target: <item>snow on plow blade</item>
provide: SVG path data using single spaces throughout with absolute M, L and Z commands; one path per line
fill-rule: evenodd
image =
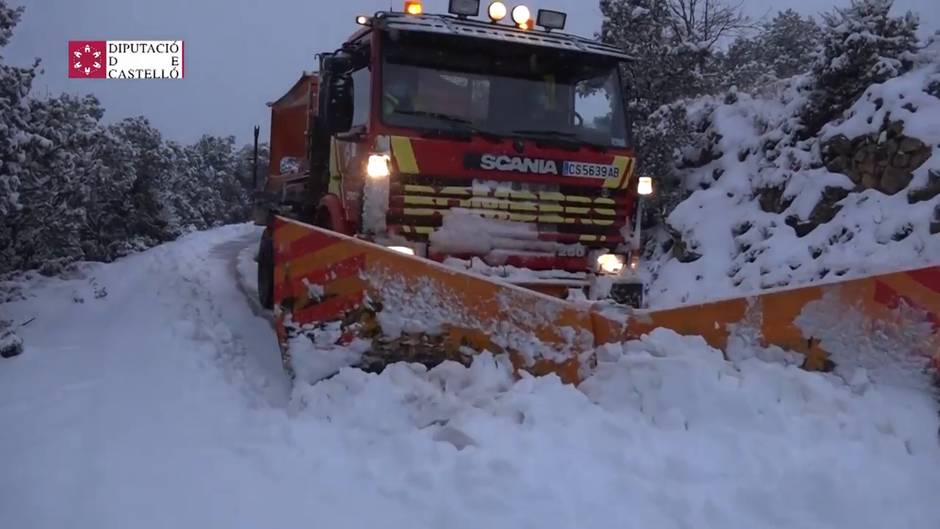
M 940 265 L 814 285 L 761 292 L 751 296 L 638 313 L 628 323 L 627 336 L 635 337 L 658 327 L 670 328 L 681 334 L 702 336 L 712 346 L 726 352 L 732 337 L 749 338 L 761 346 L 775 346 L 805 355 L 804 369 L 827 370 L 842 362 L 859 367 L 891 370 L 904 373 L 932 371 L 935 377 L 940 364 Z
M 468 363 L 473 355 L 483 351 L 509 355 L 515 367 L 537 375 L 556 373 L 566 382 L 577 383 L 591 371 L 598 346 L 635 339 L 656 327 L 668 327 L 682 334 L 702 336 L 711 345 L 725 351 L 732 336 L 749 337 L 766 346 L 773 345 L 806 355 L 805 368 L 824 369 L 850 354 L 874 361 L 885 355 L 901 365 L 926 367 L 930 359 L 937 360 L 940 316 L 940 266 L 824 285 L 805 287 L 664 310 L 628 312 L 622 317 L 601 311 L 600 305 L 570 302 L 396 252 L 374 244 L 276 216 L 271 226 L 274 246 L 274 294 L 276 326 L 286 366 L 291 369 L 302 360 L 295 355 L 325 355 L 324 349 L 351 347 L 367 350 L 365 364 L 411 361 L 434 364 L 448 359 Z
M 339 341 L 367 338 L 375 348 L 393 357 L 388 360 L 422 360 L 434 363 L 448 359 L 465 362 L 476 352 L 508 353 L 515 366 L 537 374 L 556 373 L 567 382 L 578 382 L 591 362 L 595 345 L 593 315 L 587 308 L 518 287 L 448 268 L 434 262 L 398 253 L 380 246 L 277 216 L 273 224 L 275 268 L 274 306 L 279 340 L 289 363 L 296 350 L 298 332 L 309 335 L 326 331 L 329 323 L 341 322 Z M 316 354 L 309 349 L 303 354 Z

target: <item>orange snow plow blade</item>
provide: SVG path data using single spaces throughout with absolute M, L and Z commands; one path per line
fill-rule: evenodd
M 274 294 L 277 335 L 288 360 L 291 340 L 301 334 L 315 333 L 328 324 L 341 327 L 339 342 L 366 339 L 397 361 L 417 358 L 434 363 L 449 359 L 466 362 L 477 352 L 507 353 L 516 367 L 537 375 L 556 373 L 564 382 L 577 383 L 589 374 L 595 362 L 596 347 L 636 339 L 655 328 L 664 326 L 681 334 L 701 336 L 712 346 L 726 351 L 732 336 L 748 336 L 759 345 L 776 346 L 805 355 L 807 369 L 824 369 L 831 365 L 833 355 L 841 359 L 863 350 L 869 355 L 881 351 L 896 361 L 927 365 L 940 357 L 940 266 L 780 291 L 663 310 L 624 312 L 623 318 L 603 311 L 600 304 L 570 302 L 389 250 L 380 246 L 277 216 L 271 225 L 275 260 Z
M 831 367 L 833 354 L 845 360 L 864 352 L 903 362 L 932 364 L 935 369 L 940 366 L 940 268 L 936 266 L 828 283 L 766 292 L 747 297 L 723 300 L 637 314 L 629 322 L 627 334 L 633 338 L 660 326 L 687 335 L 700 335 L 713 347 L 726 351 L 730 338 L 738 331 L 750 331 L 761 346 L 774 346 L 803 354 L 806 359 L 804 367 L 810 370 L 826 370 Z

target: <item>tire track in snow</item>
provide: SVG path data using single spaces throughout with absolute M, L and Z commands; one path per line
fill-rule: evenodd
M 176 305 L 185 318 L 176 328 L 196 341 L 213 348 L 216 361 L 229 381 L 243 389 L 251 405 L 265 404 L 281 407 L 287 404 L 290 385 L 281 368 L 276 339 L 269 321 L 248 296 L 236 270 L 239 253 L 257 238 L 257 234 L 249 233 L 194 252 L 160 252 L 158 266 L 165 272 L 171 270 L 176 279 L 170 287 L 170 296 L 163 301 L 167 305 Z

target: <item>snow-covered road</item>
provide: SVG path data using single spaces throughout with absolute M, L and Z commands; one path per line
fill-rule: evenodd
M 483 356 L 469 369 L 449 364 L 430 371 L 397 364 L 378 377 L 347 369 L 327 382 L 292 388 L 283 374 L 270 324 L 246 296 L 235 277 L 251 274 L 243 250 L 256 241 L 255 227 L 233 226 L 196 234 L 112 264 L 87 265 L 72 279 L 33 279 L 23 283 L 25 299 L 0 306 L 6 316 L 22 322 L 37 318 L 20 330 L 26 353 L 0 363 L 0 528 L 220 528 L 611 528 L 940 528 L 940 458 L 937 405 L 927 393 L 856 380 L 851 388 L 839 379 L 753 358 L 730 364 L 700 341 L 661 330 L 641 341 L 605 349 L 599 371 L 578 390 L 551 378 L 514 380 L 503 362 Z

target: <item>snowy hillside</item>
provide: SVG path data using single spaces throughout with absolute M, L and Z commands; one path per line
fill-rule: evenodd
M 909 267 L 940 261 L 940 196 L 940 42 L 935 41 L 919 54 L 911 72 L 870 87 L 840 118 L 824 127 L 817 136 L 801 139 L 796 132 L 801 109 L 806 106 L 810 80 L 802 76 L 767 87 L 759 95 L 731 94 L 723 99 L 709 97 L 698 100 L 689 109 L 689 128 L 700 133 L 698 142 L 683 153 L 683 178 L 693 193 L 674 210 L 668 220 L 675 232 L 672 239 L 661 241 L 651 268 L 653 276 L 650 293 L 651 302 L 658 306 L 708 299 L 745 292 Z
M 606 348 L 597 371 L 579 390 L 551 378 L 513 380 L 504 360 L 482 355 L 470 369 L 448 363 L 428 372 L 420 367 L 396 364 L 379 377 L 350 369 L 318 385 L 291 388 L 282 373 L 271 326 L 244 293 L 251 287 L 236 278 L 251 274 L 248 256 L 258 234 L 254 227 L 236 226 L 195 234 L 110 264 L 87 265 L 67 279 L 34 278 L 20 282 L 18 299 L 2 308 L 22 326 L 25 354 L 0 363 L 0 528 L 221 528 L 400 527 L 679 528 L 831 527 L 933 529 L 940 518 L 940 471 L 936 405 L 927 394 L 874 384 L 860 374 L 849 384 L 835 377 L 750 358 L 732 364 L 698 340 L 659 330 L 642 341 Z

